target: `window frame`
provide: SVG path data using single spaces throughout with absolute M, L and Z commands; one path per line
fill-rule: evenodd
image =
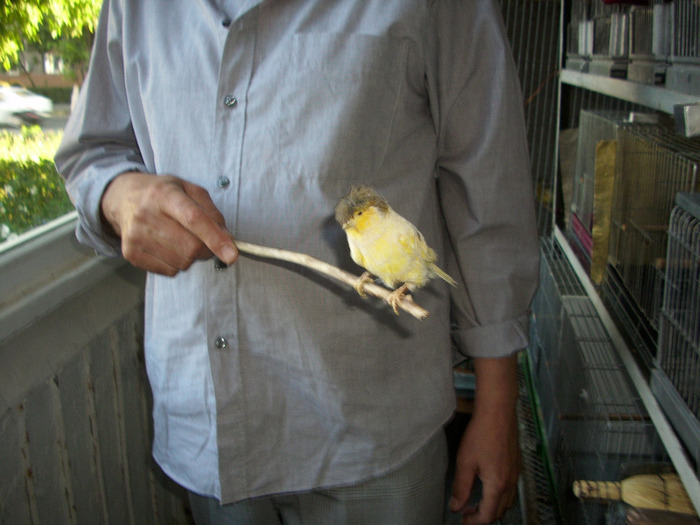
M 77 221 L 77 212 L 73 211 L 42 226 L 33 229 L 0 245 L 0 341 L 5 340 L 53 310 L 72 297 L 88 288 L 98 280 L 115 271 L 127 263 L 122 259 L 99 256 L 93 251 L 79 244 L 75 236 L 75 228 Z

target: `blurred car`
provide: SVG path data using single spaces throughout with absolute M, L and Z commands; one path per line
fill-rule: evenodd
M 16 127 L 28 124 L 38 124 L 45 118 L 49 117 L 53 110 L 53 104 L 50 99 L 32 92 L 23 87 L 5 84 L 0 84 L 0 125 Z

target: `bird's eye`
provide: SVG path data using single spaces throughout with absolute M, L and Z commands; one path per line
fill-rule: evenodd
M 358 211 L 357 214 L 357 216 L 359 216 L 363 214 L 363 213 L 362 211 Z

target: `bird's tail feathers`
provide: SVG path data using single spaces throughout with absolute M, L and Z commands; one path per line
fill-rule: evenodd
M 450 276 L 435 264 L 431 264 L 431 271 L 438 277 L 442 279 L 452 286 L 457 286 L 458 283 Z

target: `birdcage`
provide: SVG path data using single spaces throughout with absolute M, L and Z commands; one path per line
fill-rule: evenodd
M 541 424 L 552 466 L 556 498 L 561 515 L 559 523 L 583 524 L 626 523 L 615 506 L 579 502 L 573 498 L 571 489 L 573 481 L 579 479 L 617 479 L 624 465 L 632 463 L 652 463 L 668 459 L 662 443 L 592 303 L 579 284 L 574 271 L 553 241 L 542 241 L 541 289 L 533 305 L 537 320 L 535 344 L 550 348 L 541 348 L 539 359 L 534 361 L 533 372 L 539 405 L 543 416 Z M 547 333 L 539 331 L 542 317 L 546 317 Z M 551 331 L 555 334 L 554 339 L 547 339 Z
M 654 11 L 653 7 L 647 6 L 633 6 L 630 10 L 630 58 L 635 59 L 649 59 L 653 58 L 653 51 L 652 46 L 653 42 L 654 20 Z
M 623 11 L 616 5 L 612 6 L 595 1 L 594 6 L 601 5 L 605 7 L 594 9 L 594 15 L 591 21 L 592 28 L 589 32 L 592 37 L 590 73 L 617 78 L 626 78 L 628 62 L 629 22 L 627 11 Z
M 608 258 L 608 272 L 621 282 L 623 291 L 629 295 L 643 317 L 640 321 L 648 323 L 656 329 L 661 308 L 663 283 L 663 275 L 667 246 L 667 226 L 676 193 L 698 191 L 698 167 L 700 163 L 700 141 L 677 137 L 666 123 L 660 125 L 619 128 L 617 136 L 618 146 L 611 218 L 610 240 Z
M 536 315 L 536 323 L 533 323 L 533 343 L 530 349 L 533 371 L 538 386 L 540 405 L 542 409 L 542 425 L 550 443 L 555 443 L 558 439 L 559 429 L 558 406 L 573 391 L 565 389 L 562 396 L 560 392 L 562 384 L 557 387 L 557 380 L 569 381 L 560 372 L 563 355 L 569 348 L 561 343 L 561 329 L 566 303 L 571 300 L 576 300 L 585 297 L 585 291 L 558 246 L 550 241 L 543 241 L 540 271 L 540 286 L 533 303 L 533 310 Z
M 569 47 L 567 48 L 570 54 L 575 55 L 581 55 L 585 54 L 584 47 L 579 47 L 579 30 L 580 24 L 589 19 L 589 14 L 590 4 L 588 0 L 572 0 L 570 10 L 569 41 Z
M 663 84 L 666 76 L 667 60 L 671 53 L 672 31 L 672 4 L 657 2 L 652 5 L 640 6 L 632 6 L 629 11 L 629 51 L 628 80 L 656 85 Z
M 557 382 L 559 433 L 555 456 L 561 498 L 569 496 L 573 481 L 577 479 L 616 479 L 625 464 L 661 461 L 666 457 L 665 450 L 651 421 L 592 304 L 588 298 L 567 301 L 561 334 L 562 346 L 566 348 L 559 372 L 561 376 Z M 566 521 L 572 523 L 618 523 L 614 508 L 595 504 L 580 504 L 566 506 Z
M 621 126 L 630 127 L 641 126 L 656 121 L 656 116 L 625 111 L 581 110 L 579 121 L 574 181 L 572 187 L 572 199 L 568 229 L 569 238 L 575 243 L 584 265 L 588 267 L 593 281 L 600 284 L 605 269 L 609 240 L 609 221 L 615 165 L 617 132 Z M 612 143 L 610 147 L 604 147 L 606 143 Z
M 588 72 L 592 52 L 593 40 L 593 23 L 584 16 L 573 16 L 567 27 L 566 50 L 567 54 L 566 67 L 568 69 L 584 72 Z
M 694 95 L 700 95 L 700 4 L 695 0 L 676 0 L 672 3 L 673 15 L 673 42 L 670 60 L 672 64 L 668 69 L 667 76 L 667 87 L 673 90 Z
M 675 0 L 673 3 L 674 15 L 674 32 L 675 38 L 673 44 L 673 51 L 672 60 L 675 62 L 687 62 L 700 64 L 700 4 L 695 0 Z
M 591 0 L 572 0 L 570 11 L 570 20 L 567 27 L 566 49 L 567 53 L 566 68 L 587 73 L 593 49 L 593 34 L 594 24 L 592 20 L 592 4 Z
M 580 114 L 576 155 L 575 176 L 572 187 L 571 216 L 568 224 L 570 236 L 576 243 L 586 262 L 590 262 L 593 241 L 592 233 L 594 214 L 594 202 L 596 159 L 596 150 L 601 141 L 615 140 L 617 127 L 627 118 L 625 113 L 586 110 L 582 110 Z
M 658 352 L 652 376 L 652 389 L 700 469 L 700 194 L 679 194 L 669 222 L 669 234 L 666 268 L 666 274 L 662 313 L 660 321 Z

